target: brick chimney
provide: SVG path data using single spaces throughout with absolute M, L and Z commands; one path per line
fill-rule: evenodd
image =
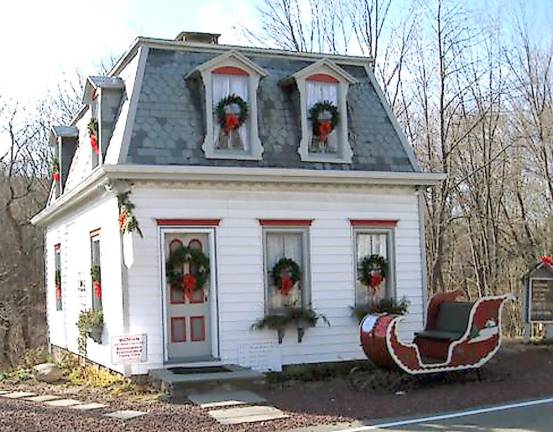
M 174 39 L 177 41 L 191 43 L 217 44 L 218 44 L 218 40 L 221 35 L 219 34 L 200 32 L 193 32 L 183 31 Z

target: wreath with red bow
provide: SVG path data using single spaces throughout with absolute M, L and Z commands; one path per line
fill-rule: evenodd
M 336 127 L 339 121 L 339 112 L 337 107 L 331 101 L 326 100 L 314 104 L 309 110 L 309 119 L 312 123 L 313 131 L 313 135 L 317 137 L 322 142 L 326 143 L 328 137 Z
M 60 181 L 60 166 L 58 158 L 54 157 L 51 164 L 52 179 L 55 183 Z
M 248 117 L 249 111 L 247 102 L 239 96 L 235 94 L 232 94 L 220 100 L 216 107 L 216 113 L 219 126 L 227 136 L 242 126 Z
M 96 300 L 101 303 L 102 299 L 101 273 L 101 269 L 99 265 L 95 265 L 91 267 L 91 274 L 93 290 Z
M 541 257 L 541 261 L 545 267 L 550 268 L 552 268 L 553 266 L 553 258 L 550 256 L 545 255 Z
M 300 267 L 293 259 L 287 258 L 281 258 L 274 266 L 271 273 L 274 285 L 275 285 L 282 295 L 287 296 L 295 284 L 300 280 L 301 274 Z
M 187 298 L 191 300 L 195 291 L 203 288 L 209 277 L 210 271 L 209 258 L 200 250 L 182 245 L 172 251 L 166 262 L 166 273 L 169 284 L 174 288 L 179 288 L 183 290 Z M 189 264 L 189 272 L 185 274 L 183 270 L 185 264 Z
M 90 141 L 92 149 L 97 156 L 99 154 L 98 137 L 98 122 L 95 118 L 91 118 L 87 126 L 87 130 L 90 138 Z
M 388 271 L 388 263 L 386 259 L 380 255 L 376 254 L 372 254 L 372 255 L 364 257 L 360 265 L 360 272 L 359 281 L 371 289 L 374 296 L 377 292 L 379 287 L 386 278 Z

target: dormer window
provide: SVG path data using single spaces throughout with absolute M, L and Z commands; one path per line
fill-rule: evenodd
M 260 79 L 268 74 L 265 71 L 243 55 L 232 51 L 215 58 L 197 68 L 191 75 L 200 73 L 205 88 L 206 134 L 202 148 L 207 158 L 218 159 L 258 160 L 262 159 L 263 148 L 258 135 L 257 102 L 257 90 Z
M 354 78 L 337 65 L 327 59 L 323 59 L 293 74 L 285 83 L 295 79 L 300 95 L 302 135 L 298 151 L 302 161 L 338 163 L 351 163 L 353 153 L 348 140 L 347 99 L 348 86 L 356 82 Z

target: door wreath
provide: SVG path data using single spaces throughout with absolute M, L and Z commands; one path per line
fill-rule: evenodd
M 386 278 L 388 271 L 388 263 L 386 259 L 380 255 L 376 254 L 372 254 L 372 255 L 364 257 L 360 265 L 360 275 L 359 280 L 368 287 L 371 288 L 373 296 L 377 294 L 379 287 Z
M 272 274 L 273 282 L 282 295 L 287 296 L 293 287 L 301 278 L 301 273 L 299 265 L 292 259 L 288 258 L 281 258 L 275 265 L 272 270 Z
M 167 279 L 172 288 L 179 288 L 183 290 L 187 298 L 191 301 L 195 291 L 202 290 L 209 277 L 210 272 L 209 259 L 203 252 L 197 249 L 188 247 L 182 245 L 177 247 L 171 252 L 166 264 L 166 271 Z M 183 268 L 185 264 L 189 264 L 189 268 L 194 268 L 193 272 L 184 273 Z

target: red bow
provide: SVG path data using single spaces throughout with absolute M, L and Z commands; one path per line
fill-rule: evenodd
M 58 172 L 54 172 L 53 171 L 52 176 L 53 181 L 58 182 L 60 181 L 60 173 Z
M 224 131 L 226 135 L 228 135 L 238 127 L 239 123 L 239 119 L 238 115 L 230 113 L 225 115 L 225 122 Z
M 327 120 L 319 122 L 318 128 L 318 132 L 319 138 L 322 142 L 326 142 L 330 133 L 333 131 L 333 126 L 331 121 L 330 120 Z
M 102 297 L 102 290 L 101 283 L 98 281 L 94 281 L 93 283 L 93 287 L 95 295 L 98 301 L 101 301 Z
M 96 135 L 95 134 L 91 134 L 90 137 L 91 146 L 95 154 L 98 155 L 99 153 L 99 149 Z
M 547 256 L 545 255 L 541 257 L 541 259 L 542 263 L 547 267 L 552 267 L 553 265 L 553 259 L 551 256 Z
M 281 279 L 280 290 L 283 295 L 286 296 L 288 295 L 294 284 L 294 283 L 291 276 L 285 275 L 287 276 L 282 276 Z
M 126 220 L 127 218 L 125 213 L 121 213 L 118 219 L 120 228 L 123 228 L 126 223 Z
M 56 286 L 55 293 L 56 300 L 61 300 L 62 295 L 61 286 L 57 285 L 59 286 Z
M 185 289 L 185 294 L 188 298 L 190 300 L 192 299 L 194 290 L 195 290 L 197 286 L 197 282 L 196 278 L 192 275 L 191 274 L 187 274 L 183 276 L 182 281 L 183 284 Z
M 373 288 L 376 287 L 378 287 L 381 283 L 383 279 L 380 273 L 374 273 L 376 274 L 372 274 L 370 278 L 369 286 Z

